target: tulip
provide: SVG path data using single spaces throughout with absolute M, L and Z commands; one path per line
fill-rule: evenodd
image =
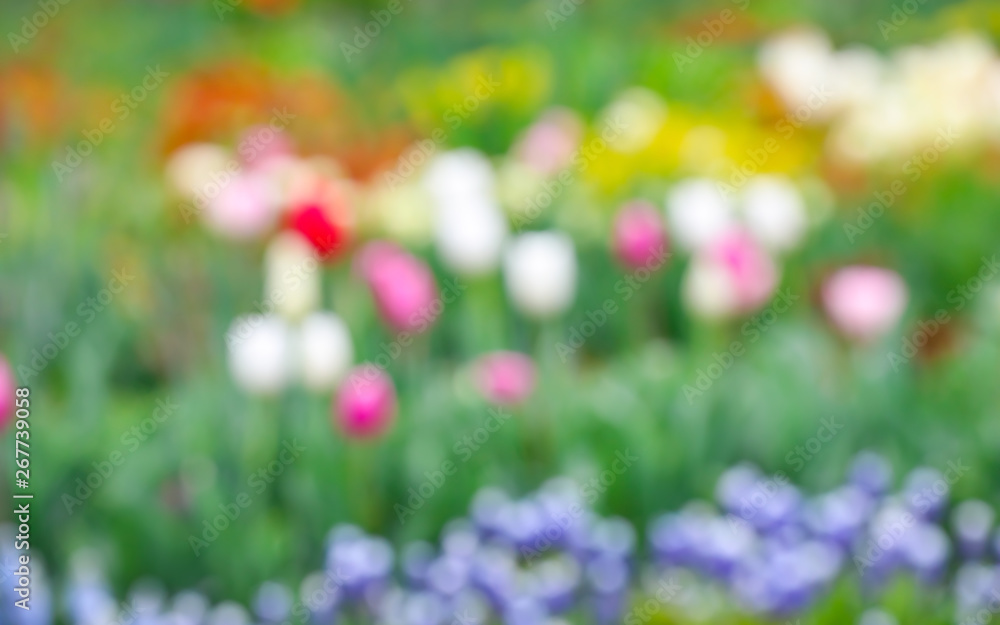
M 744 314 L 760 307 L 770 298 L 777 284 L 778 274 L 774 263 L 752 238 L 740 231 L 731 231 L 717 240 L 693 258 L 683 285 L 684 295 L 689 307 L 695 312 L 707 318 L 718 318 Z
M 667 118 L 667 105 L 656 92 L 640 87 L 631 87 L 619 94 L 613 102 L 607 106 L 600 115 L 601 125 L 615 133 L 607 143 L 611 149 L 619 152 L 630 153 L 636 152 L 650 145 L 656 137 Z
M 683 181 L 674 186 L 667 195 L 667 220 L 673 237 L 681 247 L 691 250 L 697 250 L 710 244 L 732 229 L 733 217 L 731 204 L 712 180 L 697 178 Z
M 552 109 L 546 113 L 528 129 L 517 141 L 513 150 L 518 160 L 535 171 L 545 176 L 553 175 L 568 166 L 580 142 L 583 132 L 583 125 L 576 113 L 567 109 Z
M 343 433 L 352 438 L 365 438 L 377 436 L 384 432 L 392 422 L 396 409 L 396 394 L 391 378 L 372 364 L 368 363 L 350 371 L 335 398 L 334 417 L 337 424 Z
M 536 318 L 550 318 L 565 312 L 572 303 L 576 291 L 577 267 L 573 243 L 568 236 L 559 231 L 524 233 L 509 243 L 504 259 L 504 278 L 507 292 L 514 306 L 524 314 Z
M 804 203 L 800 193 L 788 179 L 780 176 L 761 175 L 753 178 L 748 182 L 743 194 L 742 205 L 747 228 L 759 241 L 769 248 L 778 251 L 784 251 L 792 249 L 800 243 L 804 235 L 807 223 Z
M 613 229 L 613 238 L 612 245 L 616 255 L 621 262 L 630 268 L 648 267 L 661 257 L 667 245 L 667 238 L 658 211 L 651 205 L 645 202 L 637 201 L 625 205 L 615 218 Z
M 332 258 L 337 250 L 346 242 L 346 230 L 342 225 L 337 223 L 331 213 L 323 204 L 310 202 L 292 211 L 289 220 L 290 228 L 297 232 L 311 244 L 321 258 L 326 259 Z
M 267 178 L 258 174 L 242 173 L 233 175 L 228 180 L 220 183 L 221 189 L 217 195 L 209 201 L 203 213 L 204 220 L 209 228 L 224 237 L 241 240 L 257 238 L 274 224 L 277 212 L 276 201 L 276 191 Z
M 449 200 L 437 206 L 435 218 L 435 240 L 438 252 L 446 266 L 456 273 L 470 276 L 481 275 L 495 270 L 499 264 L 502 248 L 507 232 L 507 222 L 499 206 L 490 198 L 471 198 L 466 201 Z
M 886 269 L 868 266 L 850 266 L 839 270 L 824 283 L 822 290 L 822 302 L 826 312 L 835 327 L 848 338 L 863 342 L 869 342 L 885 334 L 897 324 L 905 309 L 908 298 L 907 289 L 902 279 L 896 272 Z
M 303 321 L 299 331 L 299 341 L 300 371 L 304 385 L 312 391 L 329 391 L 343 378 L 353 361 L 354 353 L 350 332 L 345 322 L 337 315 L 328 312 L 312 313 Z
M 0 431 L 3 431 L 6 427 L 13 419 L 15 415 L 16 401 L 17 381 L 12 368 L 6 358 L 0 355 Z
M 274 394 L 284 389 L 288 382 L 292 371 L 292 346 L 291 331 L 285 322 L 279 317 L 272 315 L 258 316 L 240 317 L 232 323 L 227 335 L 228 364 L 233 379 L 239 386 L 248 392 L 256 394 Z
M 446 204 L 459 203 L 473 199 L 479 200 L 495 197 L 495 177 L 491 164 L 484 154 L 472 149 L 466 148 L 443 153 L 435 157 L 428 166 L 423 176 L 423 183 L 436 204 Z
M 319 263 L 314 248 L 296 232 L 282 232 L 275 237 L 268 246 L 265 255 L 265 303 L 273 306 L 277 313 L 290 320 L 299 320 L 317 308 L 321 298 L 321 284 Z
M 259 125 L 249 129 L 243 134 L 237 149 L 245 164 L 250 167 L 257 167 L 266 166 L 270 161 L 291 156 L 293 152 L 292 143 L 286 134 L 281 131 L 277 131 L 266 125 Z
M 220 185 L 231 178 L 238 164 L 222 146 L 208 143 L 194 143 L 182 147 L 172 153 L 168 159 L 165 168 L 166 177 L 171 186 L 181 195 L 189 197 L 200 197 L 216 196 L 220 190 Z
M 423 332 L 441 311 L 435 309 L 435 303 L 440 302 L 436 283 L 432 272 L 424 262 L 391 243 L 376 241 L 365 246 L 359 254 L 357 261 L 360 273 L 368 284 L 380 315 L 385 323 L 397 330 Z
M 490 402 L 502 405 L 520 404 L 529 397 L 536 385 L 536 368 L 530 357 L 516 352 L 498 351 L 481 357 L 475 365 L 475 378 L 480 393 Z

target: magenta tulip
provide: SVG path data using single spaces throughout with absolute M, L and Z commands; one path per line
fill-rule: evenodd
M 15 414 L 15 401 L 17 386 L 17 382 L 12 369 L 6 358 L 0 355 L 0 431 L 3 431 L 12 420 Z
M 437 286 L 433 274 L 426 263 L 391 243 L 377 241 L 369 244 L 360 252 L 357 261 L 359 272 L 370 288 L 380 315 L 387 324 L 396 330 L 418 332 L 425 330 L 441 312 Z
M 502 405 L 509 405 L 521 403 L 529 397 L 536 385 L 536 368 L 530 357 L 520 353 L 508 351 L 498 351 L 480 357 L 474 366 L 475 382 L 482 396 L 492 403 Z
M 616 255 L 622 263 L 632 268 L 647 267 L 663 258 L 663 254 L 667 245 L 667 237 L 657 209 L 647 202 L 635 201 L 625 205 L 615 217 L 613 231 L 613 248 Z
M 334 418 L 340 430 L 351 438 L 368 438 L 380 435 L 389 427 L 395 415 L 396 409 L 396 395 L 392 380 L 386 373 L 371 363 L 367 363 L 351 370 L 339 389 L 334 401 Z
M 822 303 L 829 318 L 835 327 L 848 338 L 862 342 L 869 342 L 888 332 L 897 324 L 905 309 L 908 299 L 908 293 L 905 283 L 898 273 L 891 270 L 872 266 L 858 266 L 844 267 L 832 275 L 822 287 Z

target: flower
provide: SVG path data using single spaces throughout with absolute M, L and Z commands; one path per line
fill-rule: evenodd
M 370 362 L 351 370 L 339 390 L 334 401 L 334 418 L 339 428 L 348 436 L 362 438 L 378 436 L 392 423 L 396 409 L 396 394 L 391 378 Z
M 772 260 L 751 236 L 740 230 L 732 230 L 695 255 L 685 277 L 683 290 L 688 306 L 695 312 L 707 318 L 727 317 L 747 313 L 760 307 L 769 299 L 777 284 L 778 272 Z
M 300 371 L 304 385 L 314 391 L 329 391 L 343 378 L 353 361 L 354 355 L 353 345 L 348 327 L 341 317 L 328 311 L 310 314 L 302 323 L 299 329 L 299 345 Z
M 835 327 L 848 338 L 862 342 L 869 342 L 886 333 L 898 323 L 905 309 L 908 299 L 908 292 L 905 284 L 899 274 L 891 270 L 877 267 L 856 265 L 842 268 L 832 275 L 823 285 L 821 296 L 825 312 Z
M 450 204 L 454 201 L 462 202 L 470 198 L 495 197 L 495 178 L 492 166 L 487 157 L 478 151 L 470 148 L 464 148 L 443 153 L 435 157 L 428 166 L 423 175 L 423 183 L 435 202 L 441 204 Z
M 732 208 L 729 202 L 712 180 L 701 178 L 695 178 L 680 182 L 669 191 L 666 201 L 667 209 L 667 220 L 673 237 L 682 248 L 696 250 L 716 240 L 724 233 L 732 228 L 733 221 Z
M 15 414 L 16 400 L 17 381 L 12 368 L 5 357 L 0 356 L 0 431 L 3 431 L 6 427 L 13 419 Z
M 274 394 L 285 388 L 291 376 L 292 368 L 292 341 L 290 329 L 284 320 L 274 315 L 255 315 L 236 319 L 227 333 L 228 366 L 234 380 L 242 389 L 255 394 Z
M 803 199 L 797 188 L 785 176 L 759 175 L 750 179 L 744 191 L 741 202 L 746 225 L 749 231 L 763 244 L 772 250 L 783 251 L 793 249 L 801 242 L 807 226 L 806 215 Z
M 292 212 L 289 221 L 291 229 L 297 232 L 311 244 L 321 258 L 329 258 L 346 239 L 346 234 L 343 228 L 337 225 L 321 203 L 307 203 Z
M 318 307 L 321 297 L 321 282 L 319 272 L 319 264 L 313 247 L 299 233 L 286 231 L 277 235 L 268 246 L 265 255 L 265 302 L 273 305 L 274 311 L 291 320 L 297 320 L 312 312 Z
M 509 351 L 497 351 L 480 357 L 474 366 L 475 382 L 481 394 L 490 402 L 502 405 L 518 404 L 524 401 L 534 390 L 536 383 L 536 368 L 530 357 L 520 353 Z
M 192 143 L 179 148 L 170 155 L 165 168 L 166 178 L 175 191 L 184 196 L 195 197 L 211 194 L 215 195 L 220 191 L 218 183 L 232 175 L 232 171 L 227 171 L 239 165 L 228 153 L 224 147 L 209 143 Z
M 583 123 L 574 111 L 562 108 L 555 108 L 546 112 L 522 134 L 514 146 L 513 151 L 519 161 L 533 170 L 545 176 L 553 175 L 569 165 L 573 155 L 579 144 L 583 133 Z
M 621 262 L 632 268 L 647 267 L 660 257 L 660 251 L 666 249 L 667 239 L 658 211 L 651 204 L 641 201 L 636 201 L 625 205 L 619 212 L 614 221 L 612 245 L 616 255 Z
M 384 322 L 396 330 L 422 332 L 428 326 L 427 319 L 436 316 L 432 306 L 438 299 L 438 290 L 434 276 L 426 263 L 391 243 L 383 241 L 375 241 L 366 245 L 358 254 L 357 263 L 360 273 L 370 288 L 378 310 Z
M 553 317 L 566 311 L 572 303 L 576 291 L 577 267 L 573 243 L 566 234 L 554 231 L 524 233 L 509 243 L 504 258 L 504 274 L 506 289 L 515 307 L 528 316 L 539 318 Z
M 225 172 L 218 182 L 221 189 L 215 197 L 210 200 L 202 214 L 207 226 L 216 233 L 228 238 L 241 240 L 257 238 L 274 224 L 277 212 L 275 189 L 266 177 L 253 173 L 240 173 L 232 174 Z

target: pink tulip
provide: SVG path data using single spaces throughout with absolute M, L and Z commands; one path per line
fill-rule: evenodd
M 663 257 L 661 250 L 665 251 L 667 244 L 666 234 L 657 209 L 647 202 L 636 201 L 627 204 L 621 209 L 614 220 L 612 244 L 616 255 L 623 264 L 633 268 L 648 267 Z
M 529 128 L 525 132 L 516 144 L 515 151 L 520 160 L 536 171 L 544 175 L 551 175 L 568 166 L 579 144 L 582 134 L 582 124 L 572 111 L 556 109 L 545 114 Z
M 474 366 L 475 382 L 481 394 L 492 403 L 502 405 L 509 405 L 521 403 L 533 392 L 536 382 L 536 368 L 531 358 L 523 354 L 509 351 L 498 351 L 482 356 Z
M 709 258 L 724 270 L 729 279 L 737 312 L 744 313 L 757 309 L 766 303 L 771 296 L 777 284 L 778 276 L 777 270 L 772 260 L 765 250 L 751 237 L 743 231 L 733 230 L 712 242 L 706 251 Z
M 437 286 L 432 272 L 426 263 L 391 243 L 376 241 L 365 246 L 358 255 L 357 266 L 361 275 L 369 285 L 379 312 L 385 322 L 396 330 L 407 331 L 424 331 L 442 311 L 434 305 L 439 301 Z
M 396 395 L 392 379 L 372 363 L 367 363 L 351 370 L 342 384 L 336 396 L 334 406 L 334 420 L 343 433 L 353 438 L 366 438 L 380 435 L 389 427 L 395 415 L 396 409 Z
M 868 342 L 884 334 L 896 325 L 904 312 L 908 299 L 908 293 L 905 283 L 898 273 L 891 270 L 872 266 L 858 266 L 842 267 L 823 284 L 821 295 L 823 306 L 833 325 L 847 337 L 862 342 Z
M 244 133 L 236 149 L 246 165 L 250 167 L 264 166 L 271 160 L 289 156 L 293 154 L 293 149 L 291 141 L 283 131 L 274 129 L 267 125 L 259 125 L 250 128 Z
M 252 239 L 260 236 L 274 224 L 277 214 L 277 209 L 274 202 L 275 192 L 269 181 L 265 177 L 251 173 L 238 173 L 219 183 L 221 189 L 209 202 L 204 215 L 208 226 L 222 236 L 234 239 Z
M 12 420 L 15 414 L 15 402 L 17 383 L 13 370 L 7 360 L 2 356 L 0 356 L 0 431 L 3 431 Z

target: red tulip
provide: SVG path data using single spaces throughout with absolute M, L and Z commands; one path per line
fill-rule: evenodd
M 391 378 L 373 364 L 368 363 L 351 370 L 336 395 L 334 407 L 334 420 L 343 433 L 353 438 L 366 438 L 380 435 L 389 427 L 395 415 L 396 409 L 396 394 Z

